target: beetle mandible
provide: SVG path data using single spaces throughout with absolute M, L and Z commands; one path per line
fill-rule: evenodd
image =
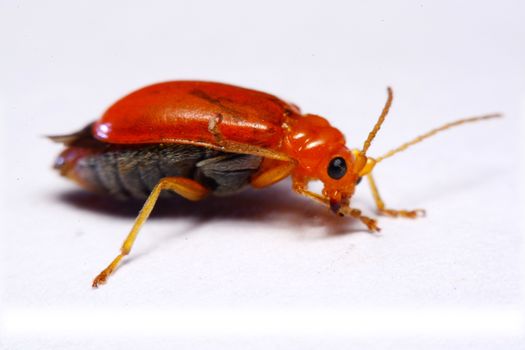
M 363 215 L 361 211 L 349 205 L 359 179 L 367 178 L 379 213 L 388 216 L 414 218 L 423 214 L 423 210 L 395 210 L 386 207 L 380 196 L 372 174 L 376 164 L 441 131 L 457 125 L 498 117 L 494 114 L 457 120 L 425 133 L 377 158 L 368 157 L 367 152 L 389 111 L 393 98 L 392 88 L 387 88 L 388 98 L 379 118 L 361 148 L 352 150 L 346 147 L 344 135 L 321 116 L 301 113 L 298 107 L 267 93 L 220 83 L 195 81 L 172 81 L 144 87 L 122 98 L 109 108 L 100 119 L 75 134 L 49 137 L 67 146 L 57 158 L 55 165 L 62 175 L 72 179 L 86 189 L 106 193 L 119 198 L 145 198 L 145 202 L 117 257 L 95 278 L 92 285 L 96 287 L 103 283 L 130 251 L 140 229 L 148 217 L 162 191 L 172 191 L 189 200 L 198 201 L 210 194 L 221 195 L 233 194 L 247 185 L 257 188 L 264 188 L 291 176 L 293 190 L 327 207 L 337 215 L 359 219 L 371 231 L 379 231 L 376 220 Z M 324 185 L 321 195 L 308 190 L 308 182 L 319 179 Z

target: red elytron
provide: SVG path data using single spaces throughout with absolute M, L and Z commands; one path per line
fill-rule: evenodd
M 163 190 L 170 190 L 190 200 L 201 200 L 209 194 L 226 195 L 234 193 L 246 185 L 261 188 L 269 186 L 287 177 L 292 176 L 293 190 L 330 208 L 334 213 L 359 219 L 372 231 L 379 231 L 375 220 L 361 214 L 361 210 L 350 207 L 350 200 L 361 177 L 367 176 L 379 213 L 387 215 L 414 218 L 423 213 L 423 210 L 395 210 L 386 208 L 380 197 L 371 173 L 377 163 L 440 131 L 460 124 L 498 117 L 498 114 L 462 119 L 430 131 L 375 159 L 366 154 L 392 103 L 392 90 L 388 88 L 388 99 L 379 118 L 361 149 L 347 149 L 343 134 L 322 117 L 310 114 L 301 114 L 299 108 L 272 95 L 257 91 L 220 83 L 191 81 L 174 81 L 149 86 L 129 94 L 110 107 L 101 118 L 75 134 L 50 137 L 68 146 L 57 159 L 56 166 L 60 172 L 86 188 L 124 198 L 134 197 L 147 199 L 121 249 L 121 253 L 94 280 L 93 287 L 105 282 L 131 248 L 140 228 L 148 217 L 158 197 Z M 321 194 L 308 191 L 308 182 L 318 179 L 325 185 Z

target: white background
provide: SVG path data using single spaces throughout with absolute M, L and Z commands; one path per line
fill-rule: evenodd
M 199 1 L 134 2 L 2 1 L 0 5 L 0 102 L 2 154 L 1 301 L 0 347 L 8 349 L 145 347 L 158 349 L 189 348 L 414 348 L 516 349 L 523 345 L 523 215 L 518 204 L 519 130 L 525 107 L 525 7 L 523 1 L 294 1 Z M 428 217 L 414 221 L 380 218 L 381 234 L 368 234 L 359 223 L 337 217 L 291 192 L 287 182 L 263 191 L 247 191 L 235 197 L 209 200 L 194 204 L 180 200 L 161 202 L 143 229 L 131 256 L 103 288 L 92 290 L 89 282 L 115 256 L 141 204 L 123 204 L 82 192 L 50 168 L 60 148 L 42 135 L 73 132 L 99 116 L 111 103 L 132 90 L 154 82 L 180 79 L 216 80 L 264 90 L 300 105 L 303 111 L 324 115 L 346 134 L 349 147 L 360 147 L 385 102 L 387 85 L 394 86 L 395 104 L 369 153 L 376 156 L 422 132 L 456 118 L 501 111 L 506 118 L 451 130 L 379 165 L 375 175 L 386 203 L 395 208 L 427 208 Z M 354 199 L 355 205 L 374 216 L 374 205 L 366 184 L 362 183 Z

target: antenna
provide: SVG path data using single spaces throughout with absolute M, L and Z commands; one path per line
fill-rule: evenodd
M 365 142 L 361 151 L 361 155 L 365 155 L 367 151 L 370 146 L 372 141 L 375 137 L 386 117 L 392 104 L 393 98 L 393 92 L 391 87 L 387 87 L 388 98 L 378 119 L 372 130 L 369 134 Z
M 502 117 L 502 114 L 496 113 L 491 114 L 460 119 L 443 125 L 419 136 L 412 140 L 403 144 L 396 148 L 377 158 L 376 159 L 376 164 L 387 158 L 391 157 L 396 154 L 405 150 L 411 146 L 420 142 L 440 132 L 463 124 L 476 122 L 485 120 L 490 119 Z M 370 134 L 372 135 L 372 131 Z

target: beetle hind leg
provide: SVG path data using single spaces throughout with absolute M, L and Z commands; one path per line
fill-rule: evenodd
M 380 214 L 392 217 L 401 217 L 414 219 L 415 218 L 425 216 L 425 209 L 405 210 L 398 210 L 386 208 L 385 204 L 380 195 L 376 184 L 374 178 L 370 172 L 367 176 L 373 197 L 377 207 L 377 209 Z
M 196 181 L 190 179 L 179 177 L 167 177 L 160 180 L 151 192 L 138 215 L 133 226 L 121 247 L 120 252 L 117 256 L 93 281 L 92 286 L 96 288 L 107 281 L 107 279 L 115 270 L 124 256 L 128 255 L 131 249 L 140 229 L 149 216 L 162 190 L 170 190 L 175 192 L 185 198 L 193 201 L 197 201 L 203 198 L 208 194 L 209 190 L 204 187 Z

